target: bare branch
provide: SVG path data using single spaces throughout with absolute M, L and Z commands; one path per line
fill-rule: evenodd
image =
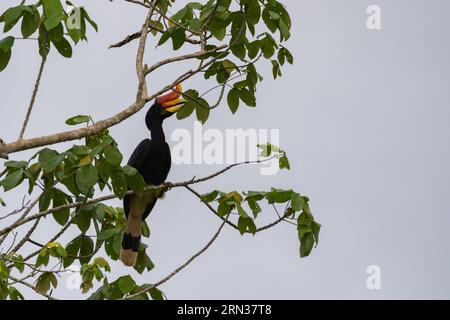
M 124 300 L 128 300 L 138 296 L 149 291 L 154 288 L 158 287 L 168 281 L 174 276 L 185 268 L 201 255 L 208 250 L 218 237 L 222 230 L 225 225 L 226 220 L 224 220 L 210 241 L 201 249 L 197 252 L 191 257 L 183 264 L 177 268 L 167 276 L 157 282 L 151 286 L 145 289 L 138 292 L 125 297 Z
M 40 218 L 38 218 L 33 225 L 29 230 L 25 236 L 25 237 L 21 239 L 19 243 L 10 251 L 13 252 L 18 252 L 19 249 L 28 241 L 29 241 L 32 234 L 34 232 L 38 225 L 40 221 Z
M 214 53 L 220 50 L 224 49 L 228 47 L 227 45 L 223 45 L 218 47 L 217 47 L 212 50 L 195 52 L 196 53 L 187 54 L 162 60 L 155 64 L 145 70 L 145 74 L 147 75 L 162 66 L 170 63 L 197 58 L 203 57 L 209 54 Z
M 29 120 L 35 101 L 40 84 L 41 79 L 43 72 L 46 60 L 45 54 L 42 58 L 37 78 L 35 84 L 31 99 L 29 105 L 23 124 L 19 135 L 18 140 L 22 140 Z

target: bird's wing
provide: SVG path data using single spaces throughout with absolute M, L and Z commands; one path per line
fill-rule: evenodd
M 152 143 L 150 139 L 145 139 L 136 147 L 131 156 L 127 164 L 133 167 L 139 171 L 142 176 L 144 173 L 145 160 L 147 159 L 151 152 L 151 145 Z
M 127 164 L 135 168 L 142 176 L 144 173 L 145 159 L 150 155 L 151 145 L 151 139 L 145 139 L 136 147 L 131 156 Z M 133 196 L 131 195 L 126 195 L 123 200 L 123 206 L 127 218 L 130 210 L 130 203 Z M 156 201 L 156 199 L 149 210 L 150 212 L 154 205 Z

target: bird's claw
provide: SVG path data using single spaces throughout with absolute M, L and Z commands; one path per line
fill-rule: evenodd
M 163 187 L 164 192 L 168 192 L 169 191 L 173 188 L 173 184 L 170 182 L 166 182 L 164 185 L 164 189 Z

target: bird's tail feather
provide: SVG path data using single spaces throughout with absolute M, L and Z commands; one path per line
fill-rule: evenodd
M 136 263 L 140 244 L 141 232 L 141 217 L 134 215 L 130 213 L 128 217 L 127 223 L 124 234 L 120 256 L 121 261 L 127 266 L 133 267 Z

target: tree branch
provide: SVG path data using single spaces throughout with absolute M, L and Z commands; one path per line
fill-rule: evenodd
M 228 47 L 227 45 L 222 45 L 218 47 L 217 47 L 212 50 L 206 51 L 201 51 L 189 54 L 187 54 L 162 60 L 155 64 L 145 70 L 145 74 L 147 75 L 154 71 L 160 67 L 167 64 L 180 61 L 187 60 L 195 58 L 203 57 L 209 54 L 214 53 L 220 50 L 224 49 Z

